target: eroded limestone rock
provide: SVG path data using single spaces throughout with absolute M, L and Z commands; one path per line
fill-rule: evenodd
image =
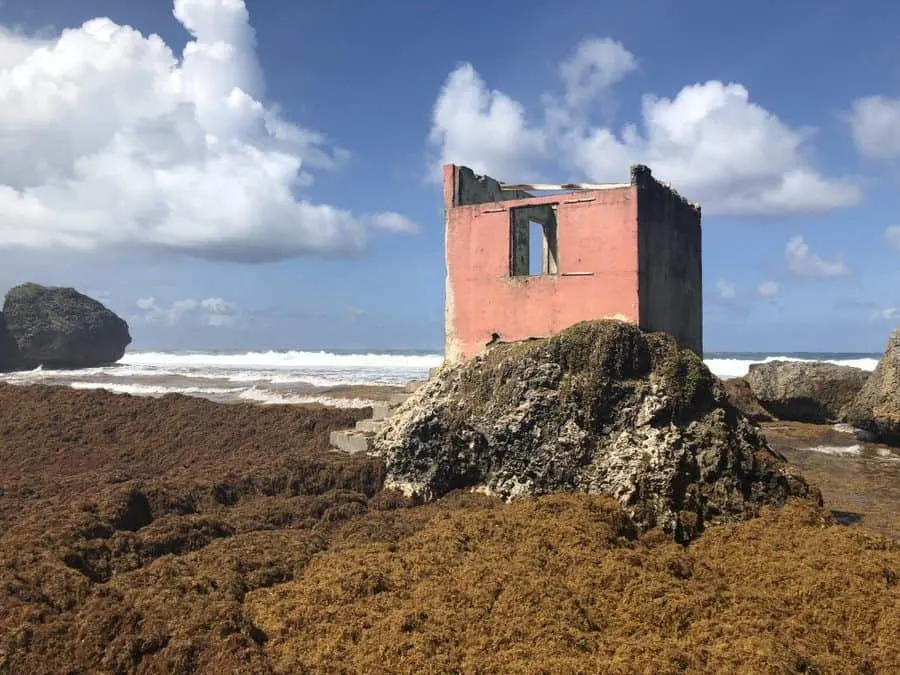
M 549 339 L 501 345 L 467 363 L 442 369 L 390 418 L 374 440 L 374 449 L 385 458 L 388 470 L 387 486 L 427 501 L 457 488 L 476 488 L 506 498 L 563 491 L 613 494 L 642 527 L 660 526 L 680 540 L 690 539 L 711 522 L 740 520 L 755 514 L 762 504 L 782 504 L 791 495 L 820 497 L 766 445 L 763 435 L 728 400 L 722 385 L 692 351 L 679 349 L 674 339 L 662 333 L 645 334 L 631 324 L 611 320 L 581 323 Z
M 823 362 L 774 361 L 750 366 L 746 379 L 752 392 L 763 407 L 778 418 L 784 420 L 814 423 L 826 423 L 839 421 L 845 408 L 859 392 L 869 377 L 869 373 L 857 368 Z

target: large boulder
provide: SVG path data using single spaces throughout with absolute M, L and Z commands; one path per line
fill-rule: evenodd
M 753 393 L 747 381 L 743 378 L 730 378 L 723 380 L 723 384 L 730 403 L 734 406 L 751 421 L 758 422 L 773 421 L 773 416 L 761 405 L 759 401 Z
M 417 499 L 432 499 L 458 488 L 476 488 L 506 498 L 563 491 L 611 494 L 645 527 L 660 526 L 681 541 L 689 540 L 711 522 L 740 520 L 755 514 L 762 504 L 781 504 L 791 496 L 818 496 L 767 444 L 760 431 L 729 403 L 722 384 L 693 352 L 679 348 L 673 337 L 660 333 L 645 334 L 629 323 L 608 320 L 580 323 L 549 339 L 499 345 L 465 364 L 444 367 L 399 408 L 373 440 L 373 449 L 386 460 L 387 485 Z
M 844 411 L 844 421 L 872 435 L 870 440 L 877 440 L 894 445 L 900 445 L 900 328 L 891 334 L 884 354 L 876 368 L 857 395 Z
M 821 362 L 789 361 L 774 361 L 750 366 L 746 379 L 753 394 L 765 409 L 781 420 L 814 423 L 826 423 L 839 421 L 845 408 L 861 390 L 869 376 L 868 372 L 853 367 Z
M 16 344 L 15 360 L 17 367 L 32 368 L 39 366 L 63 368 L 91 367 L 114 363 L 122 357 L 131 339 L 126 322 L 99 302 L 70 288 L 42 286 L 31 282 L 10 289 L 5 298 L 3 313 L 9 338 Z

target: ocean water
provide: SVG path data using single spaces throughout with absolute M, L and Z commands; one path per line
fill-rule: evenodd
M 200 396 L 219 401 L 253 401 L 265 404 L 283 404 L 316 402 L 347 407 L 364 407 L 372 402 L 361 395 L 350 395 L 345 388 L 360 385 L 401 385 L 411 380 L 426 378 L 428 370 L 441 364 L 441 354 L 419 352 L 367 353 L 344 353 L 333 351 L 307 351 L 293 350 L 256 352 L 129 352 L 114 366 L 73 371 L 38 370 L 0 375 L 0 381 L 18 384 L 40 383 L 63 384 L 79 389 L 106 389 L 114 392 L 156 396 L 172 393 Z M 722 378 L 739 377 L 746 374 L 751 364 L 781 359 L 819 361 L 849 365 L 872 371 L 881 354 L 855 353 L 720 353 L 706 354 L 705 361 L 712 372 Z M 344 388 L 340 395 L 334 390 Z
M 76 370 L 35 370 L 0 375 L 0 381 L 16 384 L 64 384 L 76 389 L 104 389 L 118 393 L 155 396 L 176 393 L 203 397 L 222 402 L 251 401 L 266 404 L 322 403 L 342 407 L 365 407 L 373 402 L 363 396 L 355 396 L 346 389 L 363 385 L 402 385 L 412 380 L 425 378 L 431 368 L 441 364 L 441 355 L 417 352 L 379 353 L 349 353 L 292 350 L 256 352 L 128 352 L 117 364 L 107 367 Z

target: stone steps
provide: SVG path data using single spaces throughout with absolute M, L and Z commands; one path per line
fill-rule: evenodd
M 366 419 L 356 422 L 355 429 L 360 432 L 373 434 L 377 433 L 383 425 L 384 421 L 383 420 L 369 419 Z
M 350 454 L 365 453 L 369 451 L 372 434 L 362 432 L 354 430 L 341 430 L 331 432 L 330 437 L 330 442 L 334 450 Z
M 390 416 L 391 412 L 389 403 L 385 402 L 376 402 L 373 406 L 373 411 L 371 419 L 380 421 L 385 419 Z
M 333 450 L 350 454 L 370 451 L 372 438 L 381 428 L 387 418 L 391 416 L 395 409 L 407 401 L 413 393 L 419 389 L 427 380 L 414 380 L 406 384 L 403 391 L 395 393 L 385 402 L 377 402 L 373 405 L 371 418 L 358 421 L 353 429 L 347 429 L 330 432 L 330 442 Z

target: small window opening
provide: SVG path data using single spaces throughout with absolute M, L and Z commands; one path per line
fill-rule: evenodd
M 524 207 L 511 210 L 510 265 L 510 276 L 527 276 L 556 275 L 558 271 L 558 253 L 556 212 L 553 205 L 533 207 Z

